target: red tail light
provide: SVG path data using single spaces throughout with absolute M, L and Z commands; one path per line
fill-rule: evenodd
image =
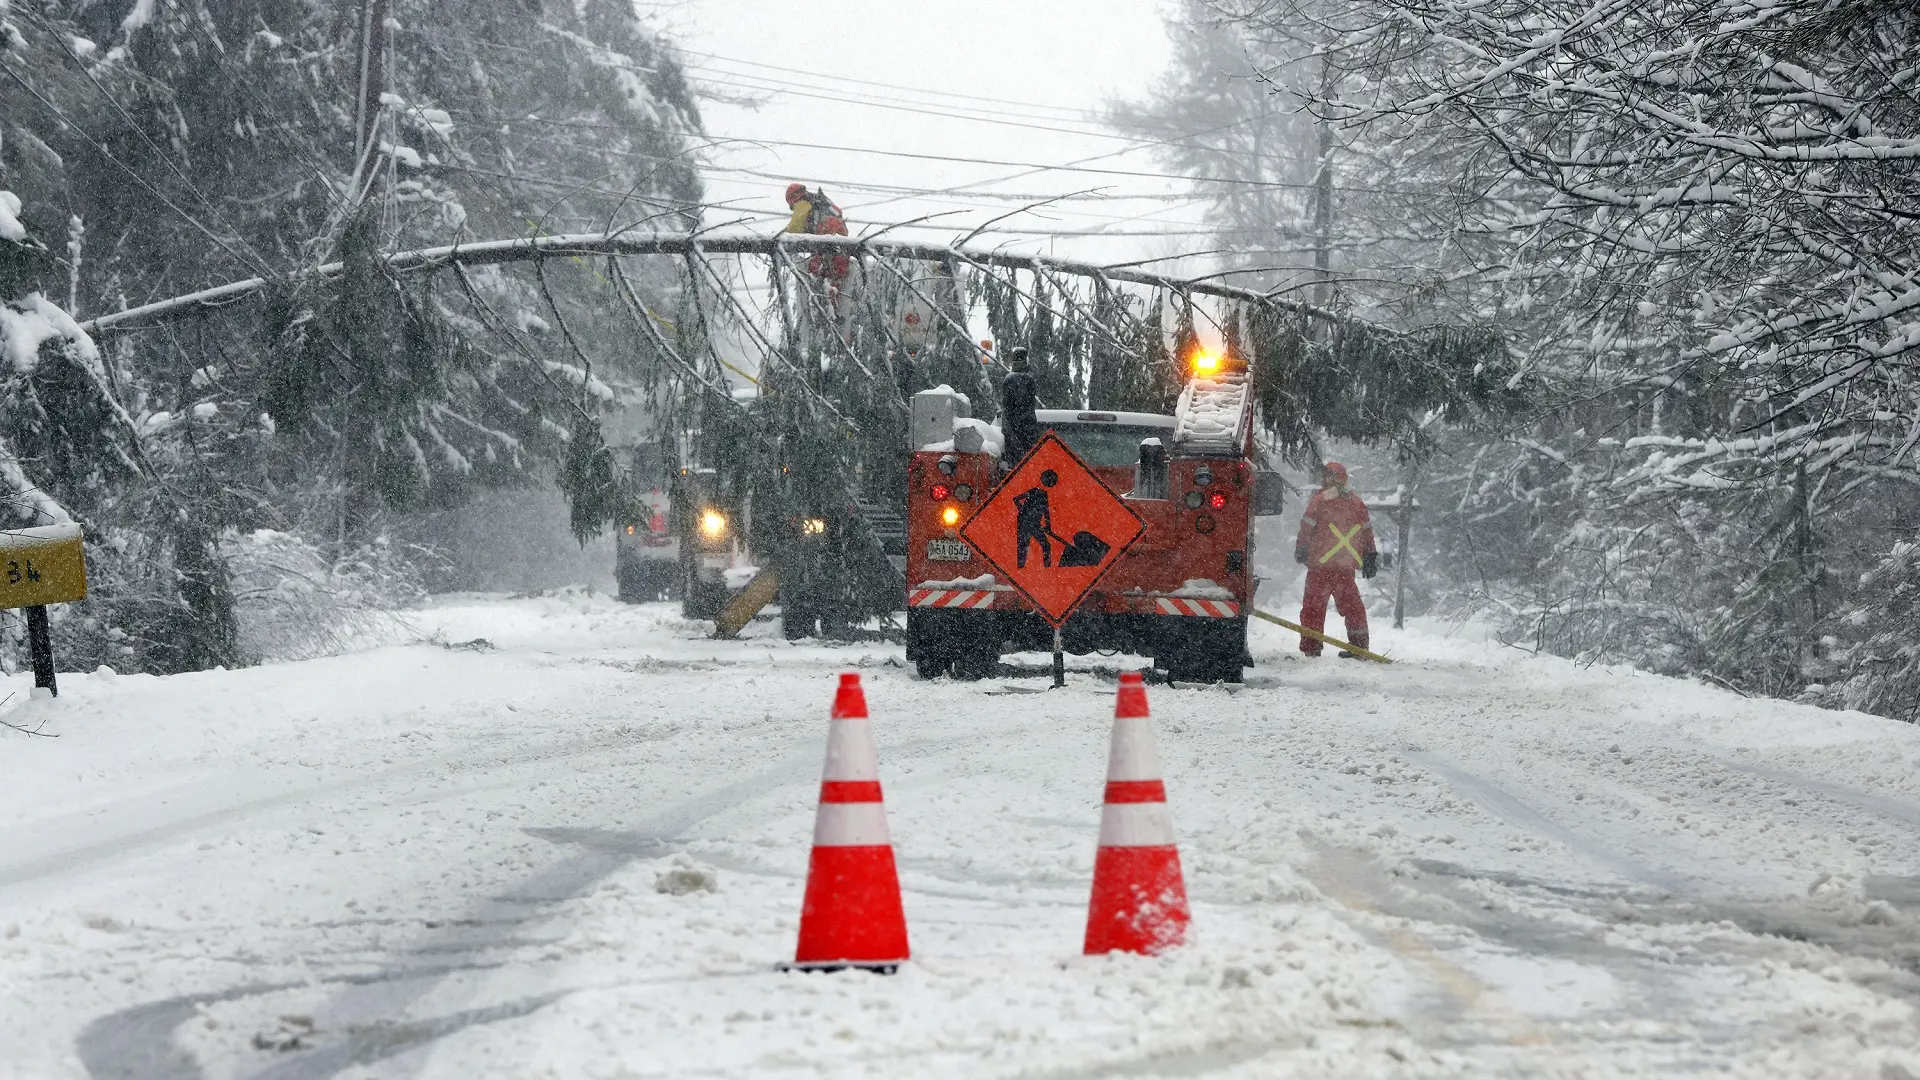
M 1208 503 L 1211 508 L 1217 511 L 1225 508 L 1229 499 L 1225 492 L 1215 491 L 1208 496 Z
M 929 493 L 932 499 L 936 501 L 944 501 L 950 496 L 952 488 L 948 485 L 943 483 L 938 483 L 931 486 Z

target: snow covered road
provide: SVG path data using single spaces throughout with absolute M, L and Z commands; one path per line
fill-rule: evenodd
M 1149 690 L 1195 913 L 1193 944 L 1162 958 L 1079 958 L 1114 687 L 1112 661 L 1084 662 L 1060 692 L 1036 675 L 977 683 L 913 680 L 894 647 L 709 641 L 670 609 L 571 593 L 530 600 L 447 599 L 420 617 L 439 640 L 299 664 L 176 677 L 62 676 L 63 697 L 6 714 L 61 737 L 0 736 L 0 1076 L 218 1078 L 422 1077 L 1199 1076 L 1920 1077 L 1920 735 L 1893 721 L 1756 700 L 1676 680 L 1594 669 L 1428 632 L 1379 633 L 1394 667 L 1298 658 L 1288 636 L 1261 626 L 1247 686 Z M 864 672 L 916 959 L 896 976 L 776 974 L 793 945 L 834 672 Z

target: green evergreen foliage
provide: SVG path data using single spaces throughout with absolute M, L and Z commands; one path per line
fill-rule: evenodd
M 1316 464 L 1319 434 L 1366 444 L 1389 443 L 1407 460 L 1421 460 L 1435 451 L 1436 420 L 1461 427 L 1511 415 L 1528 402 L 1500 335 L 1485 327 L 1434 327 L 1403 333 L 1348 320 L 1328 330 L 1298 314 L 1265 307 L 1254 310 L 1246 322 L 1255 396 L 1265 422 L 1283 453 L 1302 465 Z
M 61 305 L 78 319 L 252 275 L 270 282 L 270 304 L 92 343 L 49 339 L 0 405 L 0 432 L 27 488 L 81 519 L 87 527 L 94 595 L 57 626 L 63 658 L 154 672 L 240 662 L 225 552 L 250 529 L 287 528 L 319 540 L 341 565 L 368 561 L 391 516 L 455 505 L 480 486 L 556 480 L 574 497 L 575 528 L 589 534 L 624 511 L 619 469 L 599 435 L 599 413 L 609 402 L 645 400 L 652 383 L 606 275 L 577 264 L 401 280 L 377 256 L 401 246 L 638 225 L 685 229 L 699 218 L 700 184 L 686 152 L 700 115 L 671 46 L 623 0 L 395 0 L 373 155 L 358 158 L 358 6 L 298 0 L 251 4 L 164 0 L 134 13 L 132 0 L 51 0 L 0 11 L 0 190 L 16 191 L 37 244 L 0 243 L 0 302 Z M 631 283 L 653 307 L 673 307 L 673 274 L 637 268 Z M 328 260 L 344 264 L 330 279 L 308 273 Z M 34 496 L 8 493 L 32 518 Z M 47 238 L 70 234 L 64 258 Z
M 1255 183 L 1210 205 L 1224 260 L 1253 279 L 1365 317 L 1332 333 L 1256 315 L 1252 348 L 1282 361 L 1255 366 L 1263 402 L 1295 459 L 1315 456 L 1314 439 L 1386 440 L 1418 462 L 1435 588 L 1448 605 L 1501 617 L 1512 639 L 1562 654 L 1706 676 L 1745 692 L 1888 704 L 1903 654 L 1872 635 L 1911 627 L 1881 573 L 1920 529 L 1912 323 L 1920 113 L 1906 84 L 1920 45 L 1911 4 L 1678 0 L 1602 10 L 1575 0 L 1464 6 L 1429 0 L 1191 2 L 1175 10 L 1178 63 L 1148 101 L 1115 110 L 1130 129 L 1182 139 L 1163 156 L 1186 170 Z M 1410 332 L 1418 347 L 1386 359 L 1372 354 L 1386 327 Z M 1516 359 L 1483 367 L 1470 358 L 1494 334 Z
M 1835 667 L 1849 675 L 1840 685 L 1822 688 L 1824 697 L 1831 703 L 1920 723 L 1920 541 L 1901 540 L 1863 576 L 1848 608 L 1837 613 Z
M 620 0 L 393 0 L 390 58 L 366 143 L 359 128 L 358 41 L 350 7 L 296 0 L 248 6 L 172 0 L 130 21 L 125 3 L 48 4 L 25 36 L 39 95 L 20 100 L 33 129 L 0 142 L 35 206 L 75 208 L 68 258 L 20 249 L 19 288 L 49 290 L 64 275 L 73 308 L 84 315 L 256 275 L 269 302 L 115 337 L 100 351 L 76 338 L 30 379 L 61 407 L 9 416 L 27 468 L 49 471 L 108 545 L 92 610 L 129 611 L 122 623 L 79 620 L 75 648 L 128 667 L 167 670 L 239 660 L 229 553 L 334 558 L 328 580 L 401 580 L 405 574 L 338 572 L 339 566 L 388 566 L 392 519 L 457 505 L 479 488 L 551 478 L 571 497 L 570 527 L 583 538 L 626 516 L 642 478 L 602 429 L 606 409 L 644 407 L 670 452 L 649 469 L 688 469 L 751 522 L 752 552 L 774 564 L 801 609 L 842 625 L 895 609 L 901 592 L 875 524 L 902 498 L 908 397 L 942 383 L 967 392 L 979 417 L 995 415 L 1000 371 L 967 336 L 981 308 L 999 351 L 1028 346 L 1045 406 L 1170 411 L 1200 333 L 1195 320 L 1219 321 L 1237 350 L 1292 359 L 1260 386 L 1277 425 L 1324 422 L 1409 443 L 1447 390 L 1478 393 L 1508 371 L 1497 339 L 1378 334 L 1328 316 L 1262 337 L 1253 325 L 1282 309 L 1249 296 L 1200 300 L 1110 278 L 1097 269 L 936 252 L 929 256 L 861 255 L 838 297 L 800 256 L 586 261 L 568 256 L 487 266 L 402 270 L 383 253 L 459 241 L 616 230 L 685 232 L 701 222 L 698 180 L 686 155 L 700 118 L 672 49 Z M 935 327 L 908 340 L 898 318 L 909 297 L 931 303 Z M 770 309 L 753 311 L 737 286 L 764 267 L 773 286 Z M 1470 377 L 1457 372 L 1476 347 L 1486 362 Z
M 1125 294 L 1103 281 L 1097 283 L 1089 308 L 1089 320 L 1106 331 L 1091 336 L 1087 343 L 1088 408 L 1166 414 L 1172 411 L 1183 381 L 1166 343 L 1162 304 L 1157 299 Z M 1151 305 L 1151 317 L 1143 317 L 1143 309 Z

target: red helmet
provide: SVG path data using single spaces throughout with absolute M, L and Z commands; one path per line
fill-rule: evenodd
M 803 183 L 794 182 L 788 185 L 785 194 L 786 203 L 790 206 L 804 197 L 808 193 Z
M 1336 461 L 1328 461 L 1323 465 L 1322 472 L 1323 480 L 1330 479 L 1335 483 L 1345 486 L 1349 479 L 1347 468 L 1343 464 Z

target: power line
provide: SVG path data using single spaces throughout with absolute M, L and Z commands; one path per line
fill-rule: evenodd
M 912 92 L 932 97 L 946 97 L 981 101 L 990 103 L 1085 114 L 1085 110 L 1080 110 L 1059 106 L 950 91 L 938 91 L 922 88 L 817 72 L 691 50 L 678 49 L 683 55 L 698 56 L 740 65 L 888 89 Z
M 973 157 L 921 153 L 783 140 L 765 139 L 766 143 L 800 148 L 863 153 L 910 159 L 1021 168 L 1041 172 L 1070 172 L 1097 175 L 1121 176 L 1263 188 L 1314 190 L 1316 184 L 1303 182 L 1271 181 L 1125 170 L 1092 168 L 1076 165 L 1059 165 Z M 1432 193 L 1394 189 L 1347 186 L 1340 189 L 1344 192 L 1420 196 Z
M 110 105 L 123 121 L 154 154 L 185 186 L 187 191 L 218 218 L 243 248 L 262 266 L 266 265 L 265 261 L 225 216 L 222 210 L 211 201 L 192 180 L 128 113 L 117 98 L 102 85 L 94 74 L 57 33 L 55 37 L 64 52 L 82 72 L 93 87 Z
M 900 193 L 895 197 L 870 204 L 849 206 L 849 209 L 865 209 L 908 199 L 979 210 L 991 208 L 942 200 L 936 196 L 955 193 L 956 189 L 931 189 L 898 185 L 875 185 L 860 181 L 816 176 L 814 182 L 855 191 L 872 189 L 882 193 Z M 557 187 L 573 186 L 582 191 L 605 195 L 614 193 L 584 182 L 571 184 L 531 174 L 496 172 L 442 162 L 427 168 L 481 173 Z M 534 141 L 564 146 L 587 153 L 634 158 L 649 161 L 670 161 L 678 159 L 603 146 L 588 146 L 552 135 L 534 136 Z M 1121 201 L 1138 200 L 1178 204 L 1208 197 L 1197 193 L 1179 194 L 1152 193 L 1138 196 L 1122 195 L 1110 196 L 1097 201 Z M 783 182 L 793 178 L 791 173 L 776 174 L 748 168 L 708 164 L 705 168 L 710 173 L 725 173 Z M 1102 220 L 1133 220 L 1143 215 L 1122 216 L 1061 208 L 1055 212 L 1070 216 Z M 1025 201 L 1060 200 L 1058 193 L 1034 195 Z M 784 214 L 767 214 L 771 217 L 784 217 Z M 980 193 L 979 197 L 988 197 L 988 193 Z M 710 180 L 725 179 L 709 176 Z
M 1190 194 L 1154 193 L 1080 194 L 997 192 L 978 192 L 979 197 L 1018 201 L 1035 201 L 1043 199 L 1068 199 L 1076 201 L 1116 201 L 1133 200 L 1186 201 L 1197 197 Z M 501 114 L 461 108 L 446 108 L 450 115 L 484 123 L 520 124 L 531 123 L 553 127 L 589 130 L 622 130 L 618 125 L 530 116 L 516 118 Z M 908 186 L 834 180 L 834 186 L 912 195 L 928 193 L 936 190 Z M 705 149 L 712 149 L 723 144 L 794 146 L 804 148 L 823 148 L 816 144 L 797 143 L 777 139 L 716 137 Z M 658 161 L 676 160 L 662 156 L 568 143 L 580 149 Z M 745 168 L 708 163 L 703 167 L 713 171 L 741 172 L 769 177 L 774 174 L 760 173 Z M 845 147 L 848 151 L 883 156 L 898 156 L 901 152 L 871 148 Z M 1103 153 L 1102 158 L 1116 155 Z
M 687 64 L 684 70 L 697 74 L 698 78 L 736 89 L 774 93 L 792 93 L 804 96 L 806 91 L 836 101 L 849 101 L 856 104 L 895 103 L 935 110 L 934 115 L 960 115 L 964 117 L 1008 118 L 1052 124 L 1080 125 L 1073 129 L 1098 128 L 1102 121 L 1083 112 L 1071 117 L 1009 109 L 984 107 L 956 101 L 923 101 L 848 87 L 810 83 L 747 72 L 739 72 L 697 64 Z
M 9 65 L 0 61 L 0 68 L 63 123 L 67 125 L 104 157 L 125 172 L 140 186 L 170 210 L 192 225 L 210 240 L 242 264 L 252 266 L 266 280 L 278 280 L 275 272 L 263 263 L 253 263 L 191 214 L 174 203 L 150 184 L 130 166 L 123 162 L 82 127 L 70 119 L 52 102 L 41 94 Z
M 1084 110 L 1076 110 L 1065 116 L 1050 113 L 975 105 L 954 99 L 921 100 L 847 86 L 806 82 L 750 72 L 734 71 L 702 64 L 684 64 L 684 71 L 697 73 L 700 79 L 744 90 L 783 93 L 792 90 L 812 91 L 835 96 L 836 101 L 845 96 L 863 101 L 898 102 L 991 117 L 1009 117 L 1017 119 L 1060 124 L 1098 126 L 1101 122 L 1096 116 Z
M 1053 167 L 1035 167 L 1003 176 L 969 182 L 941 189 L 939 193 L 946 194 L 972 190 L 985 186 L 1009 182 L 1047 171 Z M 1081 157 L 1057 167 L 1066 168 L 1122 156 L 1145 148 L 1138 146 L 1131 146 L 1122 149 Z M 1237 127 L 1249 122 L 1252 118 L 1244 118 L 1193 133 L 1188 137 L 1200 137 Z M 908 196 L 900 196 L 869 205 L 869 208 L 904 200 Z
M 1053 119 L 1067 119 L 1090 116 L 1089 110 L 1044 103 L 932 89 L 801 69 L 676 47 L 671 50 L 679 56 L 694 56 L 726 63 L 804 76 L 814 79 L 917 94 L 928 98 L 970 101 L 1067 115 Z M 515 51 L 533 51 L 526 47 L 442 30 L 407 27 L 402 32 L 436 36 Z M 679 66 L 686 70 L 701 69 L 725 75 L 805 86 L 773 76 L 730 72 L 707 65 L 688 64 L 682 61 Z M 545 25 L 539 18 L 507 12 L 506 17 L 517 17 L 530 24 L 545 29 Z M 641 65 L 609 65 L 652 74 L 660 70 Z
M 894 195 L 900 198 L 884 200 L 884 205 L 907 199 L 938 205 L 958 206 L 976 210 L 996 210 L 1002 208 L 939 198 L 952 193 L 941 190 L 893 185 L 873 185 L 851 180 L 814 177 L 814 181 L 822 187 L 831 186 L 836 189 Z M 1070 216 L 1112 220 L 1120 216 L 1083 210 L 1052 207 L 1068 197 L 1043 194 L 1020 197 L 1017 201 L 1036 204 L 1046 203 L 1052 212 Z M 1200 193 L 1181 195 L 1115 196 L 1102 202 L 1146 201 L 1167 204 L 1167 208 L 1208 198 Z M 793 173 L 780 174 L 744 169 L 717 167 L 716 171 L 742 174 L 781 183 L 792 179 Z M 850 204 L 844 209 L 859 210 L 883 203 L 868 204 Z M 969 194 L 976 199 L 989 197 L 987 193 Z
M 1234 157 L 1250 157 L 1259 160 L 1291 161 L 1308 164 L 1318 164 L 1317 158 L 1214 147 L 1080 128 L 1074 128 L 980 115 L 967 115 L 963 113 L 814 92 L 806 90 L 751 86 L 746 89 L 758 89 L 799 97 L 831 101 L 865 107 L 1007 127 L 1158 146 L 1200 151 Z
M 985 124 L 1120 141 L 1142 146 L 1160 146 L 1199 151 L 1236 157 L 1252 157 L 1258 160 L 1284 160 L 1316 165 L 1319 159 L 1200 145 L 1185 142 L 1126 135 L 1083 128 L 1072 128 L 976 115 L 799 90 L 781 89 L 776 85 L 746 88 L 880 109 L 901 111 Z M 534 52 L 527 47 L 435 30 L 409 29 L 410 33 L 448 38 L 515 52 Z M 643 74 L 661 74 L 663 69 L 633 64 L 604 62 L 606 66 Z M 767 77 L 721 72 L 735 78 L 757 79 L 763 82 L 776 82 Z M 708 70 L 695 65 L 687 65 L 685 70 Z

